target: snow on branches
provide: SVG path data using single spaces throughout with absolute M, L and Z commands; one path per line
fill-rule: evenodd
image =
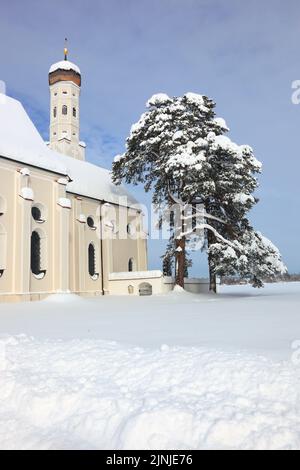
M 215 103 L 206 96 L 193 93 L 187 93 L 180 97 L 170 97 L 162 92 L 151 97 L 147 103 L 147 110 L 133 126 L 127 139 L 125 153 L 116 157 L 113 164 L 113 181 L 117 184 L 124 182 L 135 184 L 143 184 L 145 191 L 152 191 L 152 202 L 157 206 L 165 206 L 169 208 L 177 201 L 179 214 L 170 233 L 170 241 L 174 246 L 173 253 L 176 259 L 177 282 L 183 287 L 183 274 L 188 243 L 197 244 L 197 237 L 208 250 L 208 260 L 211 280 L 219 273 L 248 272 L 251 276 L 255 272 L 260 280 L 263 273 L 283 269 L 279 252 L 269 246 L 262 235 L 249 229 L 247 214 L 258 201 L 253 194 L 258 186 L 257 175 L 262 171 L 262 164 L 255 158 L 252 147 L 245 145 L 238 145 L 225 135 L 229 129 L 224 119 L 215 115 Z M 188 218 L 195 219 L 194 207 L 200 204 L 203 209 L 202 218 L 188 229 Z M 185 210 L 187 206 L 193 208 L 188 215 Z M 167 258 L 168 267 L 171 250 L 170 245 Z

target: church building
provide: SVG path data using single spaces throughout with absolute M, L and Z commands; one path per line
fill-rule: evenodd
M 86 145 L 80 139 L 80 107 L 81 73 L 78 66 L 69 61 L 65 50 L 65 60 L 52 65 L 49 71 L 50 103 L 50 131 L 49 142 L 45 143 L 20 102 L 0 93 L 0 301 L 40 300 L 50 294 L 71 292 L 83 296 L 90 296 L 110 294 L 128 294 L 139 295 L 163 292 L 168 289 L 160 271 L 147 271 L 147 244 L 143 226 L 143 215 L 135 198 L 122 186 L 112 184 L 110 171 L 85 161 Z

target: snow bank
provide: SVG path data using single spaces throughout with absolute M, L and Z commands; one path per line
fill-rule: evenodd
M 300 419 L 300 322 L 299 317 L 300 283 L 269 285 L 259 292 L 247 286 L 223 287 L 219 296 L 170 293 L 164 296 L 144 298 L 118 298 L 108 297 L 85 299 L 62 293 L 40 302 L 0 306 L 0 449 L 220 449 L 300 449 L 299 423 Z
M 300 405 L 299 398 L 300 382 L 294 366 L 289 363 L 277 364 L 263 358 L 236 353 L 227 353 L 200 348 L 169 347 L 165 344 L 155 351 L 137 347 L 124 347 L 112 342 L 86 340 L 60 341 L 40 341 L 24 335 L 4 338 L 6 353 L 6 364 L 0 380 L 0 448 L 5 449 L 81 449 L 204 449 L 208 448 L 245 449 L 300 449 L 299 421 Z
M 49 303 L 55 302 L 61 304 L 59 303 L 79 302 L 79 303 L 84 301 L 85 300 L 81 297 L 75 294 L 69 293 L 58 293 L 50 295 L 44 299 L 44 302 L 51 302 Z

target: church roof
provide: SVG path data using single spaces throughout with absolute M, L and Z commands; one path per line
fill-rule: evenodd
M 81 74 L 79 67 L 73 63 L 67 60 L 62 60 L 64 61 L 60 61 L 52 65 L 51 66 L 49 70 L 49 74 L 54 72 L 57 70 L 72 70 L 79 74 Z
M 80 195 L 116 204 L 132 206 L 138 204 L 135 198 L 128 192 L 124 186 L 117 186 L 112 183 L 110 171 L 87 162 L 78 160 L 61 154 L 50 149 L 45 143 L 34 125 L 20 102 L 12 98 L 0 93 L 0 156 L 8 158 L 24 164 L 33 166 L 69 177 L 71 180 L 67 186 L 67 191 Z
M 134 206 L 138 205 L 138 201 L 128 192 L 124 186 L 112 184 L 111 176 L 111 172 L 108 170 L 85 161 L 81 161 L 64 155 L 59 155 L 65 163 L 69 171 L 69 175 L 72 181 L 67 186 L 67 191 L 76 194 L 125 206 Z
M 26 164 L 43 168 L 60 174 L 67 175 L 67 169 L 60 157 L 60 155 L 50 151 L 37 130 L 20 102 L 6 95 L 0 94 L 0 156 L 6 157 Z

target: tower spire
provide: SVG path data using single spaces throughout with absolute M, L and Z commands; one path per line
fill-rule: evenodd
M 80 103 L 81 73 L 79 67 L 68 60 L 68 55 L 67 38 L 65 38 L 64 59 L 52 65 L 49 70 L 50 102 L 50 148 L 56 151 L 74 158 L 81 160 L 85 160 L 85 146 L 80 140 Z
M 68 59 L 68 49 L 67 45 L 68 47 L 68 42 L 67 38 L 65 38 L 65 42 L 64 53 L 64 60 L 67 61 Z

